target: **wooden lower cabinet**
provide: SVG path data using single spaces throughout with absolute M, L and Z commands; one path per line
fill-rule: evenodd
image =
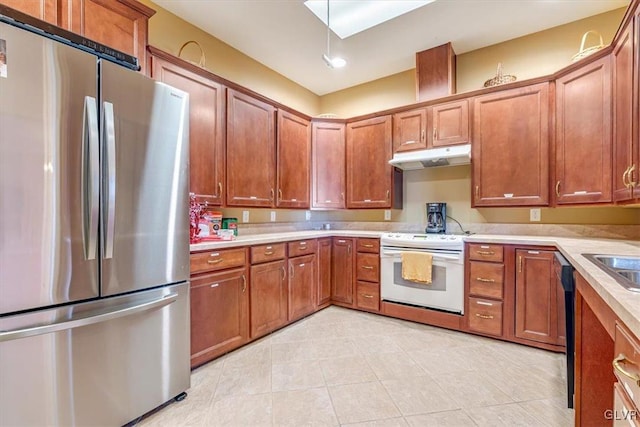
M 564 307 L 563 300 L 564 296 L 558 292 L 553 263 L 554 257 L 553 251 L 530 250 L 518 249 L 516 253 L 516 272 L 515 337 L 556 345 L 563 345 L 563 328 L 564 324 L 560 324 L 559 308 Z
M 317 289 L 316 280 L 317 276 L 316 269 L 316 255 L 307 255 L 288 259 L 289 274 L 288 289 L 288 321 L 290 322 L 303 317 L 315 311 L 316 307 L 316 295 Z
M 473 331 L 501 337 L 503 334 L 502 322 L 503 324 L 503 302 L 494 300 L 484 299 L 469 297 L 469 329 Z
M 370 311 L 379 312 L 380 310 L 380 287 L 378 283 L 372 283 L 358 280 L 356 284 L 356 299 L 355 304 L 357 308 Z
M 317 290 L 317 307 L 320 308 L 330 304 L 331 298 L 332 257 L 332 238 L 318 239 L 318 249 L 317 260 L 318 266 L 317 271 L 318 275 Z
M 283 326 L 287 323 L 287 295 L 286 266 L 284 260 L 251 266 L 250 296 L 251 304 L 250 316 L 251 330 L 251 339 L 256 338 L 270 332 Z
M 249 341 L 249 305 L 248 268 L 238 268 L 220 272 L 201 275 L 191 278 L 191 367 L 198 366 L 244 344 Z
M 331 285 L 331 300 L 342 305 L 353 305 L 354 271 L 354 239 L 350 238 L 334 238 L 332 242 L 332 262 Z

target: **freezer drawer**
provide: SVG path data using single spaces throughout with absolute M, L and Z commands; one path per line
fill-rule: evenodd
M 0 425 L 58 425 L 62 426 L 83 425 L 121 426 L 178 395 L 190 386 L 189 284 L 185 283 L 98 301 L 0 319 Z

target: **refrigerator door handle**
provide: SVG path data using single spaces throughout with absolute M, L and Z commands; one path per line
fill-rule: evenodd
M 85 257 L 88 260 L 96 259 L 98 229 L 99 207 L 99 136 L 97 110 L 97 102 L 95 98 L 89 96 L 85 96 L 84 104 L 82 158 L 81 198 L 83 209 L 83 225 L 82 229 Z
M 79 318 L 66 320 L 45 325 L 36 325 L 12 330 L 0 331 L 0 343 L 27 337 L 42 335 L 64 330 L 91 325 L 160 308 L 168 305 L 176 301 L 179 296 L 177 293 L 171 293 L 160 298 L 123 307 L 104 313 L 104 309 L 99 311 L 99 315 L 87 316 L 83 312 Z
M 113 257 L 114 236 L 116 179 L 115 150 L 115 124 L 113 104 L 109 102 L 104 102 L 103 107 L 104 151 L 105 149 L 104 162 L 104 169 L 106 174 L 105 181 L 104 195 L 105 199 L 104 207 L 105 211 L 103 217 L 103 255 L 105 259 L 109 259 Z

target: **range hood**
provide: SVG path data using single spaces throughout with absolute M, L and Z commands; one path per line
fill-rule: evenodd
M 460 145 L 414 151 L 395 154 L 392 160 L 388 163 L 403 170 L 414 170 L 432 167 L 449 166 L 461 165 L 466 164 L 470 164 L 471 156 L 471 144 Z

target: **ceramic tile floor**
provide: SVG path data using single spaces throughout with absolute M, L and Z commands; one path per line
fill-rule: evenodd
M 215 360 L 193 371 L 188 396 L 184 401 L 173 403 L 142 420 L 138 426 L 494 426 L 573 426 L 573 410 L 566 408 L 566 381 L 564 355 L 499 341 L 337 307 L 329 307 L 275 333 Z

